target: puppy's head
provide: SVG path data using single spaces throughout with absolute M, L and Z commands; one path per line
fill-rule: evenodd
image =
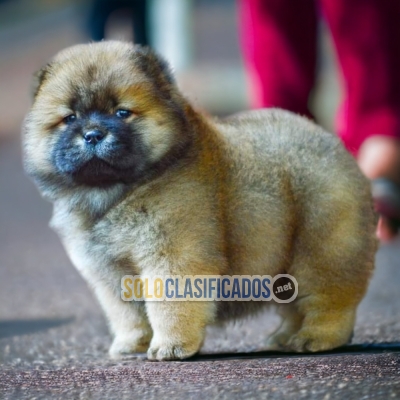
M 74 46 L 59 53 L 52 62 L 39 72 L 34 90 L 34 103 L 25 123 L 24 136 L 25 165 L 28 172 L 43 186 L 52 184 L 69 187 L 79 186 L 94 187 L 104 187 L 119 183 L 129 183 L 137 181 L 154 169 L 161 168 L 176 159 L 187 145 L 189 138 L 184 108 L 186 104 L 178 91 L 167 63 L 148 49 L 121 42 L 101 42 L 92 44 Z

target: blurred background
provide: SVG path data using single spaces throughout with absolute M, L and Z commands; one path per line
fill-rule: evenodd
M 179 84 L 186 95 L 200 107 L 212 113 L 223 115 L 247 108 L 249 104 L 244 70 L 239 47 L 237 8 L 234 0 L 147 0 L 146 10 L 142 10 L 135 1 L 121 0 L 109 2 L 100 0 L 96 2 L 89 0 L 0 0 L 0 105 L 0 138 L 18 135 L 22 119 L 30 104 L 30 85 L 32 74 L 47 62 L 60 49 L 78 43 L 100 38 L 104 24 L 104 37 L 129 41 L 134 39 L 134 19 L 145 15 L 145 27 L 136 25 L 136 36 L 140 35 L 143 30 L 147 31 L 147 41 L 167 58 L 174 66 Z M 319 70 L 317 82 L 311 106 L 320 123 L 331 130 L 333 118 L 340 95 L 334 60 L 331 49 L 330 39 L 325 26 L 321 23 Z M 113 3 L 115 8 L 103 24 L 106 15 L 99 15 L 100 3 Z

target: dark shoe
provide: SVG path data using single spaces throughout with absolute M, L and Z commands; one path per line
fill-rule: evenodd
M 384 178 L 380 178 L 372 181 L 372 192 L 375 208 L 378 213 L 382 215 L 390 226 L 391 230 L 397 234 L 400 229 L 400 185 L 399 185 L 388 179 Z

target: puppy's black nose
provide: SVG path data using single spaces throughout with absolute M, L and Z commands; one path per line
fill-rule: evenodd
M 93 130 L 86 132 L 84 135 L 84 139 L 86 143 L 95 145 L 96 144 L 100 142 L 105 136 L 105 134 L 99 130 Z

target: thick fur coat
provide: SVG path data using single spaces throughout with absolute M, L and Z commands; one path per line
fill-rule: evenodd
M 282 306 L 283 323 L 270 340 L 270 346 L 302 352 L 326 350 L 345 344 L 352 334 L 357 306 L 365 293 L 372 270 L 377 243 L 374 237 L 375 217 L 373 212 L 369 184 L 338 139 L 306 119 L 278 109 L 247 112 L 222 120 L 207 117 L 196 111 L 180 93 L 167 63 L 150 50 L 120 42 L 103 42 L 67 48 L 38 73 L 33 106 L 26 119 L 24 133 L 24 157 L 26 169 L 37 184 L 42 194 L 55 205 L 51 225 L 57 231 L 72 261 L 93 289 L 106 315 L 115 338 L 110 350 L 112 357 L 146 350 L 150 359 L 179 359 L 188 357 L 199 351 L 208 324 L 253 313 L 269 302 L 123 302 L 120 296 L 122 275 L 272 275 L 287 273 L 297 278 L 299 293 L 295 302 Z

